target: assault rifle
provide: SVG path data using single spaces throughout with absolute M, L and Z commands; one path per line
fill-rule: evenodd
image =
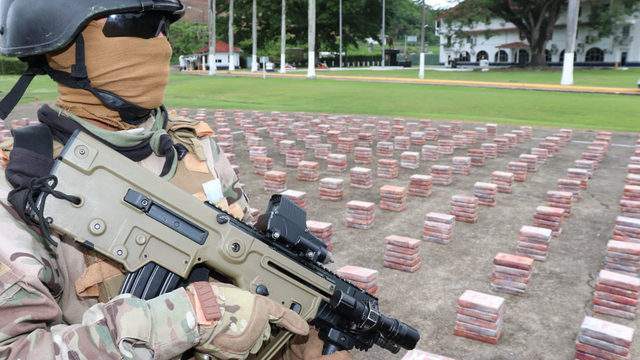
M 201 202 L 194 197 L 126 158 L 86 133 L 76 132 L 68 142 L 54 165 L 52 173 L 58 180 L 57 190 L 80 197 L 78 205 L 49 196 L 44 207 L 44 217 L 48 219 L 52 228 L 120 264 L 129 272 L 125 279 L 122 292 L 149 299 L 184 285 L 191 279 L 223 278 L 243 289 L 265 296 L 292 309 L 315 326 L 325 344 L 323 352 L 329 354 L 336 351 L 356 349 L 365 351 L 376 345 L 395 353 L 401 348 L 413 349 L 420 338 L 418 331 L 406 324 L 380 312 L 376 298 L 326 269 L 323 265 L 330 256 L 323 242 L 307 232 L 305 212 L 287 198 L 275 195 L 271 199 L 267 210 L 254 228 L 238 220 L 211 204 Z M 275 334 L 254 359 L 268 360 L 277 354 L 292 336 L 289 332 L 273 330 Z

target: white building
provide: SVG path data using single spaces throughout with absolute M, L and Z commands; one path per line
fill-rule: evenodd
M 204 47 L 198 52 L 200 53 L 185 56 L 185 58 L 188 63 L 187 68 L 191 70 L 208 70 L 208 47 Z M 217 39 L 216 46 L 215 60 L 217 69 L 228 69 L 230 56 L 228 43 Z M 234 47 L 234 51 L 232 54 L 234 64 L 236 69 L 240 68 L 240 58 L 242 51 L 240 48 Z
M 455 58 L 458 63 L 476 65 L 483 59 L 488 59 L 491 65 L 505 65 L 524 64 L 528 63 L 531 55 L 527 41 L 515 25 L 509 22 L 496 18 L 488 24 L 478 23 L 471 27 L 462 28 L 470 37 L 470 41 L 463 39 L 456 39 L 453 35 L 454 31 L 440 18 L 436 24 L 436 33 L 440 38 L 440 64 L 446 64 Z M 629 15 L 618 25 L 611 37 L 599 38 L 596 31 L 589 29 L 583 25 L 587 22 L 590 9 L 589 3 L 582 2 L 579 21 L 575 65 L 580 66 L 640 66 L 640 12 Z M 562 12 L 559 17 L 554 30 L 552 38 L 546 45 L 547 64 L 552 65 L 562 65 L 566 43 L 566 12 Z

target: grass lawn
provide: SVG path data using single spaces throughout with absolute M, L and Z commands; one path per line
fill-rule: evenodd
M 488 72 L 475 71 L 471 72 L 450 72 L 427 70 L 424 78 L 431 79 L 464 80 L 494 82 L 531 83 L 541 83 L 560 84 L 561 69 L 536 70 L 508 69 L 493 69 Z M 601 69 L 576 69 L 574 73 L 575 84 L 584 86 L 625 87 L 636 87 L 640 76 L 640 68 L 631 68 L 627 70 Z M 417 78 L 417 69 L 379 71 L 371 70 L 327 71 L 318 71 L 318 75 L 335 76 L 361 76 L 384 77 L 398 77 Z
M 213 77 L 173 74 L 167 92 L 166 104 L 173 107 L 214 108 L 257 110 L 321 112 L 347 114 L 361 114 L 440 119 L 452 119 L 519 124 L 626 131 L 640 131 L 640 122 L 638 118 L 640 111 L 640 98 L 633 96 L 526 91 L 404 84 L 375 83 L 323 80 L 277 79 Z M 43 77 L 38 77 L 31 86 L 23 102 L 51 100 L 55 98 L 55 87 L 51 81 Z M 18 77 L 2 76 L 0 80 L 0 92 L 5 93 Z

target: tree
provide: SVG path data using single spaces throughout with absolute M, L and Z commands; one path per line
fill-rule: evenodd
M 547 43 L 552 37 L 558 17 L 566 7 L 566 0 L 466 0 L 447 13 L 445 20 L 455 29 L 454 36 L 459 39 L 465 37 L 465 27 L 469 27 L 478 22 L 488 23 L 492 17 L 497 17 L 513 23 L 529 43 L 531 54 L 531 66 L 546 66 L 545 48 Z M 603 35 L 607 35 L 611 33 L 613 27 L 625 14 L 629 14 L 640 5 L 640 0 L 606 0 L 602 1 L 595 0 L 587 2 L 593 6 L 589 16 L 590 22 L 581 25 L 590 27 Z M 610 11 L 601 11 L 606 8 Z M 492 36 L 489 32 L 486 36 Z
M 343 0 L 343 45 L 345 50 L 364 43 L 367 38 L 380 39 L 381 0 Z M 277 60 L 280 52 L 282 0 L 259 0 L 257 4 L 258 55 L 265 55 Z M 388 44 L 396 44 L 404 39 L 404 35 L 418 35 L 420 30 L 421 0 L 387 0 L 386 22 L 387 28 Z M 338 52 L 339 47 L 339 0 L 316 0 L 316 54 L 318 50 Z M 286 40 L 289 48 L 303 48 L 304 52 L 307 46 L 308 0 L 286 0 Z M 206 46 L 206 29 L 194 24 L 181 21 L 172 26 L 172 32 L 175 37 L 174 54 L 191 54 Z M 253 0 L 234 0 L 234 31 L 237 46 L 247 54 L 252 53 L 252 10 Z M 218 1 L 216 34 L 219 39 L 228 39 L 229 0 Z M 430 44 L 438 41 L 430 30 L 426 35 Z M 185 47 L 184 40 L 191 45 Z
M 179 55 L 192 54 L 199 52 L 208 43 L 208 29 L 206 24 L 193 23 L 185 21 L 181 21 L 172 25 L 169 34 L 168 38 L 171 44 L 173 51 L 172 62 L 175 63 Z

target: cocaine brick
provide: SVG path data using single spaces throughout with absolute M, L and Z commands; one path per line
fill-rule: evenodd
M 337 201 L 341 201 L 344 195 L 344 185 L 343 187 L 344 180 L 339 178 L 331 178 L 327 177 L 320 180 L 319 187 L 319 200 Z
M 410 176 L 410 180 L 408 188 L 408 194 L 412 196 L 427 197 L 431 195 L 432 191 L 432 175 L 425 175 L 415 174 Z
M 640 243 L 640 219 L 630 217 L 622 216 L 617 216 L 615 222 L 612 239 L 620 241 L 625 241 L 637 243 Z
M 474 185 L 473 194 L 478 200 L 478 205 L 488 206 L 492 207 L 496 205 L 496 196 L 498 192 L 498 186 L 492 183 L 476 182 Z
M 362 167 L 355 167 L 350 169 L 350 186 L 363 189 L 368 189 L 372 188 L 373 184 L 373 173 L 371 169 Z
M 409 351 L 403 356 L 401 360 L 455 360 L 455 359 L 444 356 L 431 353 L 415 349 Z
M 315 147 L 321 143 L 321 136 L 313 134 L 310 134 L 305 136 L 303 140 L 305 145 L 305 149 L 315 149 Z
M 398 160 L 392 159 L 380 158 L 382 159 L 378 159 L 377 176 L 384 179 L 396 179 L 399 175 L 399 169 Z
M 421 240 L 395 235 L 390 235 L 385 238 L 385 251 L 383 261 L 383 266 L 392 269 L 413 273 L 420 269 L 422 259 L 420 253 L 420 248 Z
M 500 136 L 501 137 L 495 137 L 493 140 L 497 147 L 497 150 L 498 156 L 506 154 L 509 150 L 509 142 L 508 138 Z
M 254 174 L 264 176 L 267 172 L 272 170 L 273 166 L 273 159 L 269 157 L 257 156 L 259 157 L 255 157 L 252 161 L 253 169 Z
M 636 218 L 640 218 L 640 200 L 628 200 L 622 199 L 619 201 L 620 209 L 620 215 L 622 216 Z
M 640 279 L 636 276 L 627 275 L 619 272 L 608 270 L 601 270 L 599 274 L 592 302 L 594 312 L 623 318 L 632 320 L 635 319 L 638 301 L 638 291 L 640 291 Z
M 452 140 L 441 139 L 437 141 L 438 150 L 439 154 L 444 155 L 450 155 L 454 153 L 454 144 L 453 140 Z
M 320 159 L 325 160 L 330 153 L 332 149 L 332 145 L 330 144 L 316 144 L 314 148 L 314 156 L 316 159 Z
M 522 182 L 526 181 L 528 173 L 528 167 L 527 163 L 522 162 L 518 161 L 513 161 L 508 163 L 507 168 L 508 171 L 514 174 L 514 180 L 518 182 Z
M 451 166 L 439 165 L 431 165 L 431 172 L 432 180 L 434 185 L 440 185 L 447 186 L 453 183 L 453 169 Z
M 477 208 L 478 210 L 478 200 L 475 196 L 457 195 L 452 196 L 450 204 L 451 206 L 450 214 L 455 216 L 457 222 L 458 221 L 469 223 L 476 223 L 478 219 Z
M 624 200 L 640 201 L 640 185 L 634 185 L 628 184 L 624 186 L 622 198 Z
M 297 172 L 297 180 L 302 181 L 309 182 L 313 182 L 318 181 L 319 177 L 319 173 L 320 167 L 319 163 L 314 161 L 300 161 L 298 165 Z
M 527 154 L 521 154 L 519 157 L 519 161 L 527 164 L 527 173 L 534 173 L 538 171 L 540 164 L 539 165 L 539 160 L 537 155 Z
M 553 236 L 558 236 L 562 233 L 562 228 L 561 228 L 564 217 L 565 210 L 561 208 L 550 207 L 546 206 L 539 206 L 536 208 L 536 212 L 534 216 L 533 222 L 535 226 L 545 228 L 552 230 Z
M 581 325 L 580 329 L 578 342 L 580 342 L 580 337 L 597 340 L 598 348 L 617 355 L 626 356 L 621 354 L 630 353 L 630 348 L 632 344 L 634 333 L 634 329 L 626 326 L 603 320 L 588 316 L 586 316 Z
M 484 152 L 486 158 L 489 159 L 493 159 L 497 158 L 498 154 L 498 148 L 497 144 L 493 143 L 481 143 L 481 148 Z
M 249 160 L 253 162 L 256 157 L 267 157 L 268 153 L 268 151 L 266 147 L 262 146 L 253 146 L 249 148 Z
M 565 191 L 573 193 L 574 202 L 580 200 L 580 193 L 582 189 L 582 182 L 579 180 L 565 178 L 561 178 L 557 180 L 557 189 L 561 191 Z
M 286 151 L 285 158 L 285 166 L 289 168 L 297 168 L 299 164 L 299 162 L 303 160 L 305 155 L 305 150 L 292 148 Z
M 546 202 L 549 207 L 561 208 L 565 210 L 565 217 L 570 216 L 574 197 L 571 192 L 563 191 L 552 190 L 547 192 L 546 197 Z
M 496 184 L 499 193 L 512 193 L 512 186 L 515 178 L 514 174 L 510 172 L 498 171 L 494 171 L 492 174 L 492 183 Z
M 410 137 L 406 136 L 395 136 L 394 139 L 394 149 L 400 150 L 401 151 L 405 151 L 410 149 L 411 143 Z
M 347 227 L 362 229 L 369 229 L 373 224 L 375 217 L 375 203 L 354 200 L 347 202 L 346 207 L 347 209 L 345 217 L 345 222 Z
M 354 152 L 354 162 L 357 164 L 371 164 L 373 160 L 373 152 L 371 148 L 369 147 L 355 147 Z
M 379 189 L 380 197 L 380 208 L 384 210 L 394 211 L 398 212 L 406 210 L 407 206 L 406 199 L 407 201 L 407 191 L 405 187 L 396 186 L 392 185 L 384 185 Z
M 568 168 L 567 171 L 567 178 L 570 179 L 580 181 L 580 188 L 584 190 L 585 189 L 587 189 L 588 183 L 591 177 L 591 174 L 589 170 L 578 168 Z
M 549 245 L 552 235 L 552 230 L 545 228 L 525 225 L 520 228 L 518 238 L 516 254 L 529 257 L 539 261 L 545 261 L 548 255 Z
M 434 145 L 423 145 L 421 149 L 421 156 L 423 161 L 436 161 L 438 160 L 440 155 L 438 149 L 438 147 Z
M 394 153 L 394 145 L 392 142 L 384 141 L 379 141 L 376 146 L 376 155 L 379 157 L 383 157 L 387 158 L 389 157 L 393 157 Z
M 281 195 L 286 197 L 290 199 L 295 203 L 302 209 L 306 209 L 306 192 L 295 190 L 288 189 L 280 193 Z
M 279 171 L 275 170 L 271 170 L 266 172 L 264 176 L 264 190 L 273 193 L 280 193 L 286 190 L 286 182 L 287 176 L 286 172 Z
M 454 331 L 454 335 L 460 336 L 496 345 L 502 335 L 503 321 L 503 317 L 505 309 L 504 298 L 492 295 L 485 294 L 470 290 L 466 290 L 458 300 L 457 304 L 458 306 Z M 469 315 L 473 314 L 477 316 Z
M 333 244 L 332 240 L 334 232 L 334 228 L 332 223 L 310 220 L 309 219 L 306 223 L 309 232 L 315 236 L 320 239 L 326 244 L 329 251 L 333 251 Z
M 378 278 L 378 271 L 376 270 L 366 268 L 352 265 L 348 265 L 340 268 L 336 271 L 337 275 L 349 281 L 361 289 L 373 295 L 377 294 L 378 288 L 377 282 Z
M 421 131 L 413 131 L 410 133 L 411 145 L 420 146 L 426 144 L 426 137 L 425 132 Z
M 549 157 L 549 152 L 547 149 L 539 148 L 532 148 L 531 150 L 531 154 L 534 155 L 538 156 L 538 160 L 540 164 L 542 164 L 546 163 L 546 162 Z
M 610 240 L 607 244 L 607 251 L 605 259 L 605 269 L 621 273 L 632 276 L 638 276 L 640 273 L 640 244 L 631 242 L 627 242 L 614 240 Z
M 477 167 L 484 166 L 486 158 L 485 152 L 483 149 L 479 149 L 475 148 L 477 149 L 469 149 L 467 154 L 469 158 L 470 157 L 471 161 L 471 165 Z
M 422 240 L 443 244 L 448 244 L 452 238 L 455 221 L 455 216 L 448 214 L 432 212 L 426 214 L 424 224 Z
M 457 175 L 461 175 L 466 176 L 470 175 L 471 169 L 471 158 L 469 157 L 453 157 L 452 159 L 453 169 L 453 173 Z
M 355 146 L 356 139 L 353 137 L 342 136 L 338 138 L 336 149 L 338 153 L 345 154 L 351 154 Z
M 406 151 L 401 153 L 400 162 L 400 166 L 403 168 L 412 169 L 416 169 L 419 167 L 420 163 L 420 153 L 416 152 L 408 151 Z
M 527 256 L 522 256 L 503 253 L 498 253 L 494 258 L 493 263 L 494 265 L 491 280 L 491 286 L 494 291 L 502 292 L 519 295 L 525 292 L 529 284 L 532 275 L 534 259 Z
M 330 153 L 332 154 L 327 155 L 326 161 L 327 167 L 327 171 L 337 173 L 344 172 L 347 168 L 347 159 L 346 155 L 342 154 L 334 153 Z

